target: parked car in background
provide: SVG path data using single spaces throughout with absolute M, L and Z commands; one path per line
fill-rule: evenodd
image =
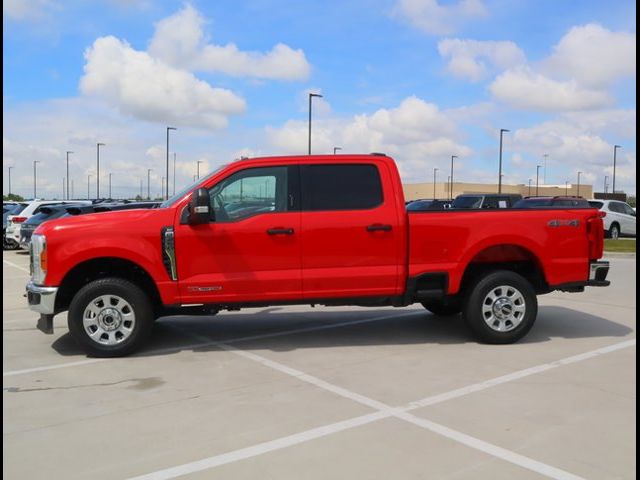
M 72 202 L 68 201 L 52 200 L 34 200 L 26 203 L 26 207 L 18 213 L 12 212 L 7 218 L 7 228 L 4 236 L 6 240 L 3 243 L 13 246 L 9 248 L 19 248 L 21 225 L 35 214 L 39 213 L 42 207 L 46 207 L 65 204 L 90 204 L 90 201 L 77 201 Z
M 443 210 L 451 208 L 451 200 L 425 199 L 420 199 L 412 201 L 407 204 L 407 211 L 435 210 Z
M 595 208 L 607 213 L 603 220 L 604 224 L 605 234 L 612 239 L 616 239 L 623 235 L 636 236 L 636 212 L 631 206 L 624 202 L 613 200 L 589 200 L 588 203 Z
M 3 207 L 3 249 L 14 249 L 19 248 L 19 243 L 12 238 L 7 238 L 6 232 L 9 223 L 9 219 L 20 214 L 29 204 L 28 202 L 19 202 L 21 203 L 14 204 L 12 209 L 5 210 Z
M 548 197 L 542 197 L 526 197 L 514 204 L 513 208 L 592 208 L 587 200 L 581 197 L 562 196 Z
M 456 198 L 452 203 L 451 208 L 456 209 L 487 209 L 510 208 L 518 201 L 522 199 L 522 195 L 518 194 L 463 194 L 456 197 Z

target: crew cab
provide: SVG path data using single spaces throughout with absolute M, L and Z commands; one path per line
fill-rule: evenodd
M 393 159 L 381 154 L 363 155 L 271 157 L 239 160 L 217 170 L 153 209 L 98 213 L 44 222 L 34 233 L 30 247 L 32 276 L 26 290 L 30 309 L 40 313 L 39 329 L 53 334 L 53 315 L 68 310 L 69 331 L 90 355 L 107 357 L 130 354 L 142 345 L 155 319 L 168 313 L 207 314 L 247 307 L 291 304 L 407 306 L 417 302 L 436 315 L 462 314 L 479 341 L 491 343 L 514 343 L 532 328 L 537 314 L 537 295 L 556 290 L 579 292 L 586 286 L 606 286 L 609 263 L 600 259 L 603 252 L 602 214 L 593 208 L 511 210 L 503 209 L 406 211 L 400 177 Z

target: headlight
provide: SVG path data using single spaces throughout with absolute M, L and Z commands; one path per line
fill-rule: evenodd
M 32 240 L 30 246 L 30 253 L 32 281 L 36 284 L 43 285 L 45 281 L 47 270 L 47 260 L 46 239 L 44 235 L 38 235 L 32 235 Z

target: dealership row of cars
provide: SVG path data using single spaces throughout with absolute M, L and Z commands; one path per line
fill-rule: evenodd
M 523 209 L 538 208 L 596 208 L 606 213 L 604 220 L 605 233 L 611 238 L 617 239 L 621 236 L 636 236 L 636 210 L 624 202 L 613 200 L 589 200 L 579 197 L 564 196 L 548 197 L 525 197 L 515 194 L 461 194 L 453 200 L 429 199 L 420 199 L 407 202 L 407 211 L 420 211 L 458 209 L 484 209 L 507 208 Z M 3 249 L 27 248 L 34 230 L 42 223 L 63 217 L 117 210 L 139 208 L 155 208 L 160 202 L 143 202 L 100 200 L 70 200 L 66 201 L 50 200 L 33 200 L 20 202 L 3 202 Z

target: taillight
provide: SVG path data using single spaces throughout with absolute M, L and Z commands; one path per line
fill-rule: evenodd
M 26 221 L 27 219 L 27 217 L 23 217 L 15 216 L 17 217 L 13 217 L 12 220 L 13 223 L 22 223 Z
M 603 212 L 599 212 L 598 217 L 592 217 L 587 220 L 587 235 L 589 247 L 589 259 L 593 260 L 601 258 L 603 254 L 604 240 L 604 227 L 602 219 L 604 217 Z

